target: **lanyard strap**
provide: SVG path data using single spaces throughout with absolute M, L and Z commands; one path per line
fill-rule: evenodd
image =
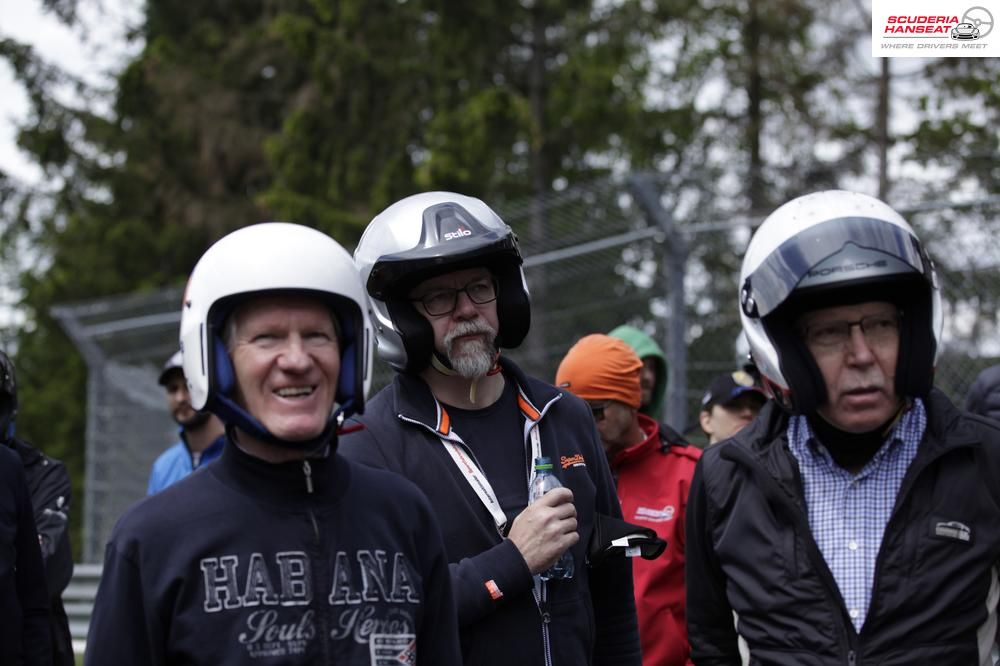
M 541 450 L 539 430 L 539 424 L 536 420 L 531 426 L 529 433 L 531 445 L 531 454 L 528 459 L 527 470 L 527 483 L 530 490 L 531 481 L 534 475 L 534 461 L 541 456 Z
M 478 464 L 469 457 L 462 445 L 454 441 L 441 438 L 440 440 L 467 481 L 491 515 L 499 532 L 503 534 L 506 525 L 507 519 L 488 480 Z
M 503 536 L 506 526 L 507 518 L 491 485 L 479 465 L 468 453 L 460 437 L 455 437 L 459 440 L 451 439 L 451 432 L 443 433 L 437 432 L 441 442 L 457 467 L 491 515 L 499 533 Z M 531 453 L 527 466 L 527 483 L 529 488 L 534 469 L 534 460 L 541 455 L 541 449 L 539 429 L 539 421 L 528 421 L 530 425 L 529 434 Z M 443 421 L 449 423 L 447 427 L 450 431 L 450 422 L 443 406 L 439 406 Z

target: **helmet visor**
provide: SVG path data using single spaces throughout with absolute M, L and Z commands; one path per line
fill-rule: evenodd
M 741 289 L 741 306 L 747 315 L 764 317 L 771 313 L 787 299 L 794 290 L 836 286 L 890 275 L 921 274 L 930 279 L 930 267 L 916 237 L 904 228 L 879 219 L 855 217 L 830 220 L 813 226 L 785 241 L 762 262 L 746 279 Z

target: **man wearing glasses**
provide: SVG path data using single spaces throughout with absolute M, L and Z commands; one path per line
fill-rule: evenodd
M 646 666 L 685 666 L 689 650 L 686 637 L 684 571 L 684 518 L 688 492 L 700 450 L 692 446 L 676 444 L 655 419 L 641 412 L 641 374 L 643 363 L 627 343 L 610 335 L 595 334 L 584 337 L 572 347 L 559 365 L 555 383 L 588 402 L 617 483 L 617 490 L 625 521 L 651 529 L 668 544 L 662 556 L 652 560 L 633 558 L 634 588 L 639 624 L 643 661 Z
M 942 327 L 940 295 L 933 264 L 908 223 L 885 203 L 853 192 L 827 191 L 800 197 L 779 208 L 759 227 L 745 255 L 740 280 L 740 313 L 753 358 L 772 397 L 755 421 L 733 437 L 705 450 L 693 481 L 687 516 L 688 628 L 695 664 L 994 664 L 997 646 L 997 607 L 1000 596 L 1000 425 L 960 412 L 932 383 Z
M 479 666 L 532 666 L 546 664 L 641 664 L 630 565 L 625 558 L 611 558 L 592 568 L 587 567 L 587 548 L 598 514 L 622 517 L 613 482 L 595 427 L 584 402 L 526 374 L 498 350 L 518 346 L 529 330 L 530 306 L 518 245 L 511 229 L 481 200 L 445 191 L 413 195 L 387 208 L 368 225 L 354 256 L 369 295 L 379 355 L 398 372 L 393 382 L 374 397 L 360 423 L 364 428 L 342 439 L 340 450 L 346 457 L 403 474 L 427 494 L 443 531 L 457 604 L 464 664 Z M 541 455 L 552 459 L 554 473 L 564 485 L 528 506 L 528 487 L 533 459 Z M 568 550 L 575 560 L 575 574 L 569 578 L 544 580 L 542 575 Z

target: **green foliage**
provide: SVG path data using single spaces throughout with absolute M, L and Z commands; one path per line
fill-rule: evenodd
M 375 211 L 416 189 L 451 188 L 501 201 L 551 189 L 553 184 L 604 173 L 614 164 L 653 164 L 660 154 L 663 114 L 649 110 L 642 92 L 650 69 L 646 44 L 657 37 L 665 12 L 657 2 L 596 3 L 578 0 L 525 3 L 374 0 L 211 0 L 192 4 L 149 0 L 143 22 L 131 32 L 143 47 L 118 75 L 108 111 L 96 114 L 98 94 L 40 60 L 27 45 L 0 40 L 0 55 L 10 62 L 31 99 L 32 116 L 20 130 L 19 143 L 45 172 L 46 182 L 30 192 L 0 178 L 4 250 L 19 276 L 26 325 L 17 332 L 17 361 L 27 397 L 20 427 L 27 436 L 70 465 L 79 507 L 82 487 L 86 368 L 50 313 L 54 305 L 179 283 L 209 243 L 234 228 L 266 219 L 284 219 L 321 228 L 351 246 Z M 44 0 L 70 24 L 75 18 L 76 0 Z M 56 95 L 72 85 L 78 96 Z M 544 230 L 536 217 L 533 234 Z
M 666 205 L 680 229 L 763 213 L 803 191 L 855 183 L 866 175 L 874 152 L 877 76 L 851 58 L 853 43 L 870 29 L 853 0 L 718 0 L 691 2 L 676 0 L 535 0 L 528 2 L 429 0 L 212 0 L 192 3 L 148 0 L 143 22 L 132 30 L 142 49 L 119 73 L 110 99 L 44 62 L 26 45 L 0 38 L 0 53 L 28 92 L 33 112 L 17 141 L 46 174 L 42 186 L 27 191 L 0 173 L 2 284 L 19 284 L 26 324 L 16 332 L 16 358 L 26 397 L 20 423 L 25 435 L 70 465 L 80 506 L 86 370 L 49 311 L 58 304 L 180 283 L 209 243 L 237 226 L 281 218 L 323 229 L 351 247 L 374 212 L 416 190 L 452 189 L 484 197 L 500 209 L 531 198 L 510 217 L 536 252 L 629 229 L 628 202 L 589 194 L 546 208 L 546 194 L 604 175 L 647 169 L 658 171 Z M 1000 178 L 997 156 L 998 66 L 990 59 L 939 59 L 926 66 L 933 88 L 912 100 L 921 120 L 913 132 L 894 141 L 906 158 L 949 172 L 934 193 L 943 197 L 954 182 L 995 194 Z M 670 286 L 650 265 L 654 258 L 638 245 L 591 259 L 626 279 L 584 284 L 582 269 L 532 270 L 532 290 L 568 310 L 563 321 L 547 321 L 540 311 L 526 352 L 540 359 L 581 327 L 609 329 L 618 322 L 616 312 L 594 312 L 599 294 L 619 303 L 647 303 L 648 319 L 633 322 L 662 335 L 663 295 Z M 731 305 L 746 234 L 736 230 L 691 244 L 688 301 L 692 355 L 727 356 L 739 325 Z M 66 22 L 75 21 L 77 0 L 42 0 Z M 894 193 L 928 199 L 927 191 L 901 181 Z M 707 377 L 723 368 L 689 368 Z

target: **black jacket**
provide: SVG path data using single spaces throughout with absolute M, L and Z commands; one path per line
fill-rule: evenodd
M 68 526 L 71 492 L 70 479 L 64 464 L 47 456 L 27 442 L 14 438 L 9 443 L 18 454 L 24 467 L 33 508 L 35 526 L 38 533 L 48 590 L 54 666 L 71 666 L 75 663 L 68 620 L 62 600 L 62 594 L 72 578 L 73 562 Z
M 932 664 L 936 666 L 981 664 L 996 640 L 1000 519 L 1000 424 L 960 412 L 940 392 L 934 391 L 926 402 L 928 426 L 918 452 L 906 474 L 885 532 L 877 560 L 870 609 L 859 636 L 849 618 L 835 581 L 810 531 L 797 464 L 789 451 L 786 435 L 788 417 L 771 402 L 754 422 L 731 439 L 706 449 L 697 469 L 688 503 L 687 544 L 688 626 L 694 664 L 739 664 L 738 637 L 747 642 L 751 664 L 878 664 L 882 666 Z M 968 527 L 968 539 L 945 534 L 939 528 L 953 521 Z
M 51 662 L 51 643 L 49 639 L 49 621 L 47 585 L 24 471 L 20 458 L 8 447 L 0 445 L 0 664 L 7 666 L 48 666 Z
M 273 465 L 252 457 L 228 441 L 221 459 L 130 508 L 116 524 L 109 542 L 88 636 L 86 663 L 93 666 L 235 665 L 276 666 L 351 666 L 412 663 L 430 666 L 456 666 L 460 663 L 456 622 L 447 565 L 438 528 L 424 497 L 410 484 L 393 475 L 348 462 L 338 455 Z
M 532 595 L 533 578 L 519 551 L 509 540 L 501 538 L 490 515 L 449 456 L 436 433 L 441 426 L 436 403 L 426 384 L 417 377 L 401 374 L 370 401 L 360 421 L 366 428 L 342 438 L 341 451 L 346 457 L 397 472 L 414 482 L 428 497 L 442 527 L 457 603 L 464 661 L 469 666 L 531 666 L 544 663 L 543 619 Z M 631 562 L 621 557 L 589 571 L 583 566 L 596 512 L 621 518 L 621 512 L 604 451 L 588 408 L 580 399 L 527 376 L 509 360 L 500 359 L 505 378 L 521 387 L 528 405 L 521 405 L 525 419 L 539 421 L 542 454 L 551 457 L 561 482 L 573 491 L 581 540 L 572 550 L 578 568 L 573 579 L 548 585 L 547 623 L 553 664 L 579 666 L 590 664 L 640 664 L 639 644 L 631 575 Z M 511 442 L 510 455 L 527 460 L 528 430 L 526 421 L 524 442 Z M 493 580 L 504 595 L 495 601 L 485 583 Z
M 977 376 L 970 389 L 966 399 L 966 409 L 973 413 L 1000 421 L 1000 364 L 985 369 Z

